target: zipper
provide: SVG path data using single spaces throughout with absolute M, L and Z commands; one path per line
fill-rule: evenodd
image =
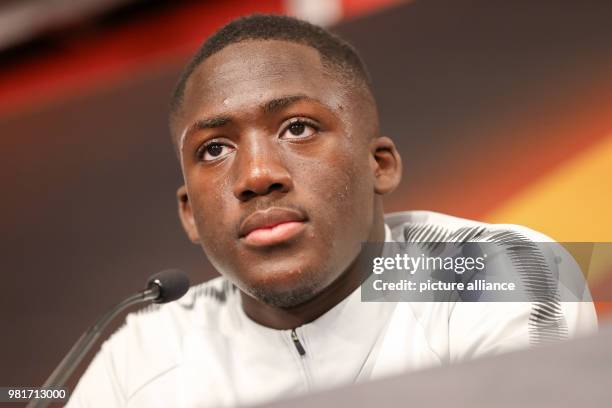
M 298 337 L 296 332 L 294 328 L 291 331 L 291 338 L 300 356 L 305 356 L 306 352 Z
M 306 350 L 304 346 L 300 340 L 296 329 L 292 329 L 290 332 L 290 338 L 299 356 L 296 356 L 299 365 L 305 381 L 305 387 L 306 391 L 310 391 L 312 387 L 312 380 L 310 371 L 308 367 L 306 355 Z

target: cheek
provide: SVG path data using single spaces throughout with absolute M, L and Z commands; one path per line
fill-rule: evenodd
M 367 153 L 346 148 L 328 149 L 328 154 L 317 159 L 316 163 L 304 163 L 300 179 L 302 185 L 309 187 L 307 192 L 309 200 L 312 204 L 309 209 L 317 218 L 324 228 L 321 232 L 326 231 L 335 240 L 341 239 L 351 241 L 358 237 L 362 238 L 367 237 L 373 215 L 374 188 Z
M 230 207 L 232 200 L 226 195 L 231 193 L 231 187 L 228 178 L 224 177 L 217 179 L 219 181 L 204 181 L 194 177 L 193 182 L 189 184 L 190 198 L 192 201 L 192 208 L 197 229 L 203 247 L 212 251 L 217 251 L 230 236 L 227 229 L 233 226 L 232 221 L 227 218 L 231 211 Z

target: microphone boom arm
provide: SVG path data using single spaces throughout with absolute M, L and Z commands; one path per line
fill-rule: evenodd
M 103 329 L 121 312 L 132 305 L 157 299 L 161 296 L 161 287 L 153 283 L 145 290 L 134 294 L 125 299 L 111 309 L 83 334 L 41 387 L 43 389 L 49 388 L 54 389 L 62 387 L 74 371 L 75 369 L 99 337 Z M 42 408 L 47 406 L 53 401 L 44 399 L 33 399 L 27 404 L 26 408 Z

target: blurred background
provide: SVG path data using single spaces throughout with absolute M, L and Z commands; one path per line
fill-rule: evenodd
M 384 133 L 394 138 L 403 156 L 405 171 L 402 187 L 386 200 L 386 211 L 426 209 L 489 222 L 525 224 L 560 241 L 612 242 L 612 1 L 394 0 L 135 1 L 131 0 L 0 0 L 0 211 L 2 275 L 0 357 L 0 386 L 40 385 L 80 335 L 98 316 L 123 297 L 142 287 L 149 274 L 175 266 L 188 271 L 194 284 L 216 275 L 198 247 L 191 245 L 183 234 L 176 213 L 175 192 L 182 179 L 167 131 L 168 98 L 185 62 L 207 36 L 236 16 L 259 12 L 291 14 L 331 28 L 358 47 L 372 74 Z M 612 300 L 612 267 L 593 271 L 588 279 L 596 300 Z M 601 321 L 612 315 L 609 302 L 596 303 Z

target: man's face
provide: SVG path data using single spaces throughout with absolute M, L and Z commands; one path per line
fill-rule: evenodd
M 374 111 L 364 92 L 348 86 L 322 66 L 318 52 L 311 47 L 283 41 L 259 40 L 230 45 L 207 59 L 194 72 L 186 87 L 182 108 L 173 126 L 179 147 L 185 185 L 178 194 L 189 199 L 181 205 L 181 216 L 192 241 L 199 242 L 213 265 L 244 292 L 275 306 L 292 307 L 310 299 L 338 278 L 356 258 L 363 242 L 372 237 L 375 208 L 374 173 L 375 162 L 370 153 L 370 142 L 378 130 Z

